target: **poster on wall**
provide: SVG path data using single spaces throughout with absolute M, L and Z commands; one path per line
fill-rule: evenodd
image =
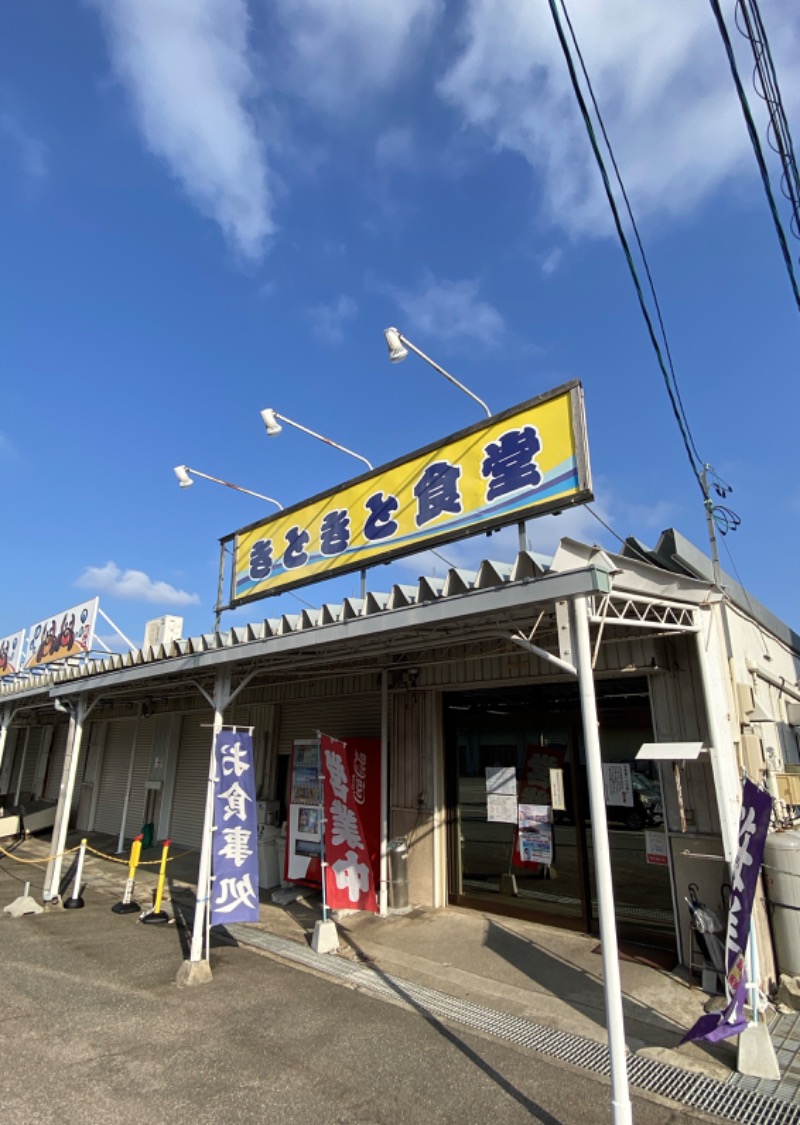
M 510 823 L 516 824 L 518 815 L 516 771 L 514 767 L 485 767 L 486 781 L 487 820 L 491 822 Z
M 665 833 L 654 831 L 645 831 L 646 862 L 653 865 L 668 866 L 667 839 Z
M 99 601 L 98 597 L 89 601 L 79 604 L 35 624 L 28 632 L 28 639 L 23 668 L 34 669 L 52 662 L 86 654 L 91 650 Z
M 0 678 L 14 674 L 20 670 L 23 655 L 25 631 L 21 630 L 13 634 L 0 638 Z
M 321 761 L 323 784 L 325 875 L 326 903 L 332 909 L 363 910 L 377 912 L 380 871 L 380 744 L 378 740 L 357 739 L 340 742 L 322 733 L 320 737 Z
M 238 922 L 257 922 L 259 918 L 259 882 L 257 832 L 257 806 L 255 791 L 252 731 L 233 728 L 220 730 L 215 737 L 216 774 L 212 842 L 213 878 L 211 900 L 211 925 Z
M 545 742 L 537 744 L 533 743 L 527 745 L 524 771 L 520 787 L 520 801 L 524 803 L 554 805 L 551 787 L 551 773 L 557 770 L 563 770 L 567 748 L 563 744 Z
M 545 805 L 519 804 L 517 840 L 517 855 L 518 865 L 551 866 L 553 859 L 553 839 L 550 807 Z
M 608 806 L 619 806 L 629 808 L 634 807 L 634 796 L 631 775 L 631 766 L 627 763 L 603 763 L 602 767 L 603 775 L 605 802 Z
M 322 822 L 322 790 L 320 774 L 320 739 L 306 740 L 295 740 L 293 745 L 290 782 L 285 876 L 287 880 L 321 888 Z

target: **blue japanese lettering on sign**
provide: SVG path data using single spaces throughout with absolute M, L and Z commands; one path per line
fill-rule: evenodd
M 259 921 L 259 882 L 257 824 L 252 737 L 249 731 L 221 730 L 215 737 L 215 753 L 216 771 L 214 802 L 213 861 L 213 886 L 211 898 L 211 924 Z
M 323 555 L 330 556 L 346 551 L 350 541 L 350 517 L 347 509 L 338 509 L 328 513 L 323 517 L 320 527 L 320 550 Z
M 510 430 L 500 436 L 498 442 L 491 442 L 483 448 L 486 456 L 481 466 L 481 475 L 490 479 L 487 491 L 487 502 L 520 489 L 538 485 L 542 479 L 541 472 L 532 457 L 542 449 L 536 427 L 526 426 L 521 429 Z
M 258 539 L 252 546 L 249 558 L 249 575 L 251 579 L 257 581 L 267 578 L 273 570 L 273 559 L 272 555 L 273 547 L 271 540 Z
M 306 531 L 301 531 L 299 527 L 295 526 L 285 533 L 287 546 L 283 556 L 284 568 L 290 569 L 304 566 L 308 562 L 309 556 L 305 549 L 310 539 L 310 534 Z
M 384 499 L 383 491 L 371 495 L 365 503 L 366 507 L 371 514 L 364 523 L 364 535 L 367 540 L 373 541 L 387 538 L 395 534 L 399 525 L 390 515 L 400 507 L 397 497 L 390 495 Z
M 440 461 L 427 466 L 414 487 L 413 491 L 419 505 L 415 519 L 417 526 L 422 526 L 444 512 L 460 514 L 462 510 L 461 497 L 458 490 L 458 480 L 462 472 L 461 468 L 445 461 Z

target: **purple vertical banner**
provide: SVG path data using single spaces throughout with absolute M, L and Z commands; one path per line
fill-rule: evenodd
M 212 841 L 213 875 L 211 902 L 211 924 L 259 921 L 259 880 L 257 834 L 257 812 L 251 730 L 222 730 L 217 733 L 215 743 L 216 777 Z
M 681 1042 L 703 1039 L 712 1042 L 740 1034 L 747 1026 L 744 1011 L 746 991 L 745 955 L 749 936 L 752 911 L 772 808 L 772 797 L 747 779 L 744 783 L 737 854 L 734 865 L 726 935 L 726 991 L 729 1002 L 724 1010 L 702 1016 L 684 1036 Z

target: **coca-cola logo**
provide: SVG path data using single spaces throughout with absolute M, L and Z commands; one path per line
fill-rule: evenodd
M 366 792 L 367 761 L 365 752 L 360 751 L 356 751 L 354 755 L 353 770 L 353 788 L 354 798 L 357 804 L 361 805 L 365 804 Z

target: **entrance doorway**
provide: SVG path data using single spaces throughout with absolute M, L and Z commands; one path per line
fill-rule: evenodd
M 447 792 L 449 809 L 449 901 L 593 933 L 599 933 L 591 818 L 578 689 L 575 683 L 551 683 L 526 687 L 449 693 L 444 697 Z M 634 761 L 640 745 L 653 740 L 647 679 L 639 677 L 597 682 L 596 690 L 602 758 L 606 780 L 606 807 L 618 933 L 623 939 L 674 949 L 676 945 L 672 895 L 665 849 L 662 794 L 649 764 Z M 529 838 L 523 820 L 530 807 L 549 819 L 549 827 Z M 494 791 L 499 785 L 506 791 L 498 797 Z

